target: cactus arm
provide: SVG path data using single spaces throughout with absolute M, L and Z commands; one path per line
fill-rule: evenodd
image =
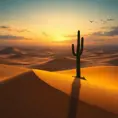
M 81 41 L 81 45 L 80 54 L 81 56 L 83 52 L 84 42 L 84 38 L 82 36 Z
M 74 44 L 72 44 L 72 54 L 75 56 L 77 56 L 76 52 L 75 54 Z

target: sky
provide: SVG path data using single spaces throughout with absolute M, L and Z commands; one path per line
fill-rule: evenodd
M 52 44 L 50 45 L 61 44 L 59 45 L 70 43 L 68 44 L 75 42 L 76 38 L 77 30 L 81 30 L 81 36 L 85 37 L 85 41 L 86 45 L 101 45 L 114 44 L 118 44 L 118 7 L 117 9 L 118 4 L 118 0 L 0 0 L 0 42 L 3 46 L 4 44 L 25 45 L 39 45 L 37 44 L 45 45 Z

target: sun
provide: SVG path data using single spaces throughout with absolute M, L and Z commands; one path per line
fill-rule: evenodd
M 55 35 L 54 37 L 54 41 L 59 42 L 65 41 L 66 39 L 64 36 L 60 35 Z

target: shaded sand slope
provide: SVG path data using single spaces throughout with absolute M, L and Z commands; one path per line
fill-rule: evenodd
M 62 75 L 57 73 L 52 73 L 50 72 L 33 70 L 33 71 L 26 72 L 22 74 L 15 76 L 15 77 L 4 80 L 3 83 L 0 87 L 0 116 L 3 118 L 68 118 L 68 113 L 70 96 L 73 79 L 72 77 L 66 75 Z M 114 114 L 101 109 L 95 106 L 90 105 L 80 101 L 79 104 L 80 107 L 77 111 L 77 118 L 117 118 L 118 116 Z
M 29 69 L 21 67 L 13 66 L 8 65 L 0 64 L 0 81 L 1 81 L 7 78 L 12 77 L 19 74 L 23 73 L 29 70 Z
M 6 81 L 4 83 L 1 87 L 0 90 L 1 97 L 0 98 L 0 109 L 2 118 L 62 118 L 60 117 L 65 118 L 67 113 L 68 99 L 67 95 L 64 94 L 64 93 L 57 90 L 51 87 L 47 84 L 42 81 L 32 72 L 27 72 L 27 73 L 17 76 Z

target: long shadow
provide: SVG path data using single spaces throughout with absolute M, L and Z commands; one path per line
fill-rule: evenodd
M 79 102 L 78 104 L 79 101 L 79 97 L 80 91 L 81 86 L 80 79 L 75 78 L 72 84 L 72 89 L 70 98 L 70 102 L 68 114 L 68 118 L 76 118 L 78 108 L 79 104 L 78 106 Z

